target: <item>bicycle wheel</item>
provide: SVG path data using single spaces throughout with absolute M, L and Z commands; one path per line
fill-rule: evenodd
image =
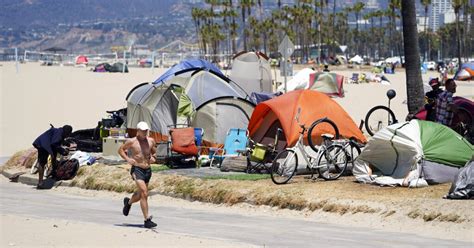
M 318 164 L 318 169 L 320 176 L 327 180 L 334 180 L 338 178 L 346 171 L 347 165 L 349 155 L 342 145 L 333 144 L 325 148 L 323 154 L 319 157 Z
M 392 110 L 385 106 L 376 106 L 371 109 L 370 109 L 365 118 L 365 127 L 368 133 L 372 136 L 377 132 L 387 126 L 394 124 L 398 122 Z
M 272 181 L 276 184 L 284 184 L 288 182 L 294 175 L 296 171 L 298 163 L 298 158 L 296 153 L 292 150 L 287 149 L 282 151 L 277 155 L 273 161 L 271 169 L 271 177 Z
M 349 155 L 348 163 L 351 163 L 353 167 L 354 166 L 354 162 L 360 154 L 361 153 L 361 149 L 358 145 L 351 142 L 349 148 L 348 146 L 348 151 L 347 151 Z
M 308 143 L 311 148 L 316 152 L 318 152 L 318 150 L 317 145 L 321 143 L 322 138 L 321 140 L 320 134 L 329 133 L 334 133 L 334 139 L 339 139 L 339 131 L 337 126 L 333 121 L 328 118 L 323 118 L 313 122 L 308 131 Z

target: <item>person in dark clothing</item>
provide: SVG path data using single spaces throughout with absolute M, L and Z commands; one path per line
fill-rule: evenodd
M 73 128 L 69 125 L 65 125 L 60 128 L 56 128 L 52 127 L 39 136 L 33 143 L 33 145 L 38 151 L 38 173 L 39 175 L 37 189 L 44 189 L 43 182 L 43 177 L 45 165 L 46 165 L 48 160 L 48 156 L 51 155 L 52 163 L 56 163 L 56 156 L 58 152 L 63 155 L 67 155 L 68 150 L 62 147 L 64 140 L 71 135 Z
M 432 90 L 426 93 L 426 95 L 425 95 L 427 103 L 425 104 L 425 108 L 427 112 L 426 120 L 433 121 L 435 121 L 436 117 L 436 100 L 439 94 L 443 92 L 443 90 L 439 88 L 440 84 L 438 78 L 434 78 L 429 81 L 429 85 L 432 87 Z

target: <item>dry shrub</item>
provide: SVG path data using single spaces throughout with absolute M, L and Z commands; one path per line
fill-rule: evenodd
M 352 208 L 351 211 L 353 214 L 358 213 L 374 213 L 380 211 L 379 209 L 375 209 L 370 207 L 366 205 L 359 205 L 355 207 L 350 207 Z
M 309 203 L 308 209 L 312 211 L 318 210 L 323 208 L 327 203 L 329 201 L 325 200 L 321 200 L 323 201 L 313 202 Z
M 17 152 L 11 156 L 9 160 L 5 162 L 4 166 L 6 167 L 4 168 L 10 168 L 17 167 L 21 166 L 25 155 L 27 154 L 29 150 L 24 150 Z
M 415 219 L 423 215 L 420 211 L 421 210 L 416 209 L 411 211 L 407 214 L 410 218 Z
M 384 214 L 385 217 L 388 217 L 396 213 L 396 211 L 395 210 L 391 210 L 389 211 L 388 211 L 385 213 Z
M 348 212 L 349 212 L 350 208 L 350 206 L 343 204 L 329 203 L 325 205 L 324 205 L 322 209 L 323 211 L 327 212 L 340 213 L 338 214 L 343 215 Z
M 425 222 L 432 221 L 439 217 L 440 215 L 441 217 L 441 213 L 437 212 L 431 212 L 423 215 L 423 219 Z
M 71 185 L 76 186 L 81 188 L 97 190 L 105 190 L 119 192 L 126 192 L 130 193 L 134 192 L 136 187 L 134 182 L 130 178 L 130 176 L 126 170 L 113 166 L 109 166 L 102 164 L 98 164 L 96 165 L 88 166 L 84 166 L 80 168 L 75 178 L 72 180 Z
M 442 222 L 452 222 L 459 223 L 464 221 L 459 215 L 455 214 L 449 214 L 445 215 L 442 215 L 438 217 L 438 220 Z

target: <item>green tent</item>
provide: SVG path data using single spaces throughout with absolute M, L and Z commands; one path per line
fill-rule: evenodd
M 389 177 L 393 179 L 378 183 L 381 184 L 398 184 L 407 186 L 408 181 L 423 178 L 430 184 L 452 182 L 456 173 L 462 167 L 474 157 L 474 146 L 450 128 L 440 124 L 427 121 L 413 120 L 409 122 L 394 124 L 383 129 L 376 133 L 369 141 L 367 145 L 356 161 L 353 169 L 353 173 L 358 181 L 365 182 L 372 182 L 377 180 L 371 171 L 377 171 L 380 176 Z

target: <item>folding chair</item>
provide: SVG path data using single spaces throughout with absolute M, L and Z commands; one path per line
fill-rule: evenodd
M 359 83 L 359 74 L 357 73 L 353 73 L 351 78 L 350 79 L 350 83 Z
M 210 167 L 212 167 L 215 160 L 217 163 L 217 168 L 221 165 L 223 160 L 227 157 L 234 157 L 246 151 L 247 141 L 248 139 L 247 134 L 247 130 L 243 129 L 231 128 L 227 133 L 227 134 L 223 148 L 210 148 L 211 152 L 210 159 L 211 157 Z

